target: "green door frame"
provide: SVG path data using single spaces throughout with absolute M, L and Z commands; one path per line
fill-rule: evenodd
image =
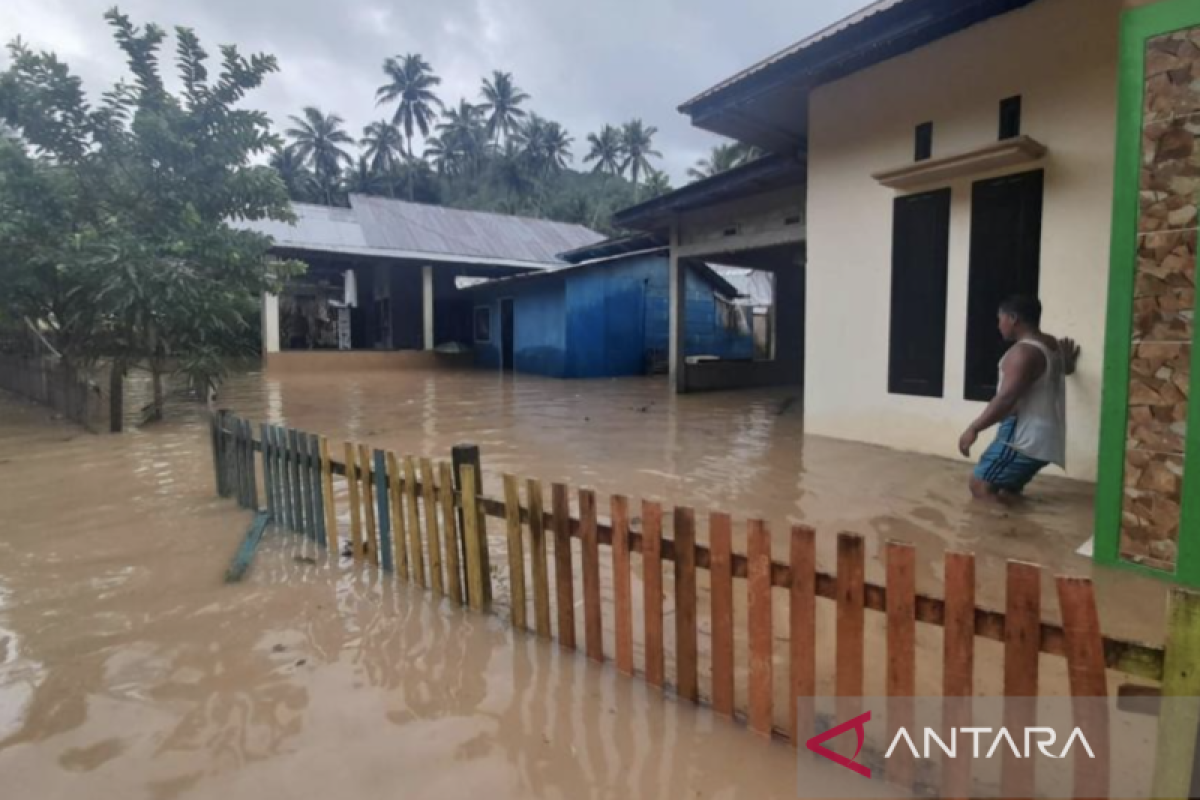
M 1148 39 L 1185 28 L 1200 26 L 1200 4 L 1195 0 L 1164 0 L 1153 5 L 1126 11 L 1122 17 L 1118 82 L 1119 94 L 1111 254 L 1102 393 L 1094 558 L 1098 563 L 1124 567 L 1193 586 L 1200 586 L 1200 419 L 1190 419 L 1185 444 L 1182 511 L 1175 574 L 1122 560 L 1120 550 L 1133 327 L 1133 304 L 1138 246 L 1139 195 L 1145 77 L 1145 46 Z M 1192 347 L 1189 401 L 1200 396 L 1200 347 Z

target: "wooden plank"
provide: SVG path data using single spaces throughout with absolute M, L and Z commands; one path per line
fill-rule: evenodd
M 246 462 L 248 501 L 248 506 L 257 512 L 259 507 L 258 500 L 258 486 L 256 464 L 254 453 L 254 433 L 251 423 L 247 420 L 243 420 L 243 428 L 245 440 L 246 453 L 245 457 Z
M 478 513 L 476 497 L 476 477 L 474 467 L 469 464 L 463 464 L 460 468 L 463 502 L 463 518 L 468 580 L 468 595 L 471 608 L 480 612 L 485 608 L 482 569 L 483 560 L 480 552 L 483 541 L 478 525 L 480 517 Z
M 213 463 L 216 492 L 218 496 L 224 497 L 224 483 L 222 463 L 222 456 L 221 437 L 219 425 L 220 413 L 209 413 L 210 443 Z
M 698 680 L 697 599 L 695 564 L 695 530 L 693 509 L 686 507 L 676 507 L 674 514 L 675 592 L 676 598 L 675 618 L 676 624 L 676 689 L 679 697 L 695 702 L 699 700 Z
M 712 704 L 714 712 L 732 718 L 734 710 L 734 654 L 732 574 L 732 522 L 729 514 L 715 512 L 710 515 L 709 533 L 711 558 L 710 569 L 710 592 L 712 627 Z
M 241 445 L 239 419 L 231 415 L 227 417 L 230 429 L 229 438 L 229 453 L 232 493 L 239 506 L 244 506 L 245 495 L 244 490 L 244 478 L 242 474 Z
M 348 500 L 350 511 L 350 527 L 352 551 L 352 556 L 356 562 L 362 561 L 364 557 L 360 498 L 358 486 L 358 471 L 355 447 L 347 441 L 344 445 L 345 472 L 348 486 Z
M 973 693 L 975 588 L 975 560 L 972 554 L 948 552 L 944 556 L 945 618 L 943 629 L 943 693 L 944 697 L 943 724 L 946 729 L 968 727 L 971 723 L 970 699 Z M 970 796 L 971 762 L 966 758 L 948 759 L 942 761 L 942 793 L 945 798 L 966 798 Z
M 320 438 L 315 434 L 309 434 L 309 449 L 311 484 L 311 495 L 313 499 L 313 517 L 315 528 L 314 532 L 318 543 L 324 547 L 327 543 L 325 503 L 323 487 L 324 483 L 323 462 L 320 449 Z
M 266 528 L 271 519 L 268 512 L 259 512 L 255 518 L 247 534 L 239 548 L 225 576 L 225 582 L 231 583 L 240 581 L 248 570 Z
M 504 473 L 503 478 L 506 509 L 506 525 L 513 625 L 519 629 L 527 629 L 526 610 L 525 569 L 519 485 L 515 475 Z
M 298 448 L 298 471 L 302 494 L 304 525 L 304 532 L 307 538 L 315 539 L 316 524 L 314 519 L 315 504 L 313 496 L 313 485 L 311 463 L 309 448 L 309 435 L 297 430 Z
M 277 514 L 276 501 L 273 480 L 271 456 L 271 442 L 269 436 L 269 425 L 261 422 L 259 428 L 262 445 L 262 456 L 264 491 L 268 515 L 275 519 Z
M 604 662 L 603 641 L 603 622 L 600 593 L 600 560 L 597 533 L 596 506 L 595 494 L 592 490 L 580 489 L 579 494 L 579 521 L 582 544 L 582 565 L 584 612 L 585 646 L 587 655 L 593 661 Z
M 358 451 L 358 464 L 361 477 L 361 485 L 363 512 L 365 527 L 365 539 L 364 543 L 365 555 L 369 562 L 378 565 L 379 561 L 379 548 L 377 524 L 374 497 L 373 473 L 371 466 L 370 449 L 364 444 L 360 444 Z
M 409 580 L 408 538 L 407 534 L 406 515 L 403 498 L 403 480 L 398 460 L 394 452 L 389 451 L 386 456 L 387 470 L 391 500 L 390 509 L 392 524 L 394 559 L 398 575 L 405 580 Z
M 633 676 L 633 634 L 629 534 L 629 514 L 627 497 L 615 494 L 610 500 L 614 586 L 616 664 L 618 671 L 628 676 Z
M 836 647 L 836 670 L 835 689 L 837 697 L 858 698 L 863 696 L 864 581 L 864 545 L 861 537 L 841 532 L 837 542 Z
M 433 592 L 440 596 L 445 594 L 443 581 L 441 536 L 439 530 L 433 465 L 429 458 L 420 458 L 420 467 L 426 535 L 429 555 L 428 574 Z
M 1036 725 L 1036 699 L 1039 688 L 1039 650 L 1041 627 L 1041 569 L 1036 565 L 1009 560 L 1006 573 L 1006 609 L 1004 671 L 1004 726 L 1010 730 L 1022 730 Z M 1005 754 L 1004 767 L 1001 773 L 1001 791 L 1005 797 L 1034 797 L 1036 779 L 1033 759 L 1017 758 L 1010 748 Z
M 1195 753 L 1198 727 L 1200 723 L 1200 653 L 1200 596 L 1194 592 L 1177 588 L 1172 590 L 1169 602 L 1162 696 L 1172 699 L 1162 704 L 1159 716 L 1152 796 L 1158 798 L 1198 797 Z
M 915 721 L 914 714 L 916 631 L 915 600 L 916 595 L 915 574 L 915 548 L 908 543 L 888 542 L 886 546 L 887 654 L 886 689 L 888 697 L 887 729 L 890 742 L 901 727 L 911 732 Z M 911 752 L 902 748 L 887 763 L 886 773 L 889 782 L 905 787 L 912 787 L 915 775 L 915 763 Z
M 1106 698 L 1108 692 L 1103 643 L 1092 583 L 1086 578 L 1059 576 L 1056 581 L 1066 643 L 1066 656 L 1071 695 L 1077 700 L 1074 704 L 1074 721 L 1092 747 L 1095 759 L 1090 758 L 1082 748 L 1073 748 L 1074 766 L 1073 796 L 1080 798 L 1100 798 L 1109 796 L 1110 744 L 1108 713 L 1106 703 L 1091 698 Z M 1190 732 L 1172 731 L 1171 735 L 1194 736 L 1195 727 Z
M 446 585 L 451 599 L 460 606 L 463 602 L 462 571 L 459 557 L 460 549 L 459 545 L 460 535 L 457 526 L 452 467 L 450 462 L 439 462 L 440 480 L 440 496 L 444 537 L 446 576 Z
M 815 532 L 808 526 L 792 526 L 790 541 L 789 628 L 790 638 L 790 735 L 792 743 L 797 746 L 815 733 L 816 657 L 816 582 L 817 570 L 815 547 Z
M 325 514 L 325 527 L 327 543 L 330 553 L 336 557 L 339 552 L 339 542 L 338 521 L 333 484 L 333 475 L 328 440 L 322 436 L 319 440 L 319 454 L 321 462 L 322 486 L 323 501 Z
M 535 628 L 539 636 L 547 639 L 551 638 L 551 626 L 550 595 L 543 504 L 543 490 L 540 481 L 529 479 L 526 484 L 529 514 L 531 560 L 531 575 L 533 583 Z
M 390 508 L 390 495 L 386 459 L 386 455 L 382 450 L 376 449 L 373 453 L 374 475 L 374 491 L 377 508 L 379 555 L 380 566 L 387 571 L 394 571 L 393 542 L 391 524 L 392 516 Z
M 570 526 L 569 496 L 567 486 L 556 482 L 552 487 L 553 525 L 555 546 L 556 596 L 558 627 L 558 639 L 561 646 L 566 649 L 575 649 L 576 643 L 574 611 L 572 549 Z
M 404 492 L 407 509 L 407 522 L 409 541 L 409 565 L 413 581 L 423 588 L 427 586 L 426 578 L 424 545 L 421 533 L 420 515 L 418 501 L 416 470 L 413 456 L 404 456 Z
M 773 644 L 771 586 L 771 548 L 770 535 L 765 522 L 751 519 L 747 522 L 748 588 L 749 686 L 749 703 L 748 724 L 751 731 L 769 739 L 772 733 L 773 667 Z
M 308 531 L 307 509 L 307 494 L 305 483 L 302 479 L 300 437 L 298 429 L 287 429 L 289 460 L 289 477 L 292 488 L 292 501 L 294 512 L 294 523 L 293 530 L 299 533 L 304 533 Z
M 645 629 L 645 680 L 649 685 L 662 688 L 664 682 L 664 660 L 663 611 L 664 602 L 661 553 L 662 549 L 662 508 L 657 502 L 642 501 L 642 521 L 643 529 L 642 540 Z

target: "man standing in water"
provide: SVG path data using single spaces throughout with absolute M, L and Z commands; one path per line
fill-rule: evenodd
M 980 433 L 995 425 L 1000 425 L 996 438 L 983 454 L 970 481 L 970 489 L 975 498 L 1006 502 L 1015 499 L 1034 476 L 1050 462 L 1065 468 L 1066 420 L 1065 377 L 1074 372 L 1080 348 L 1069 337 L 1059 340 L 1041 331 L 1042 305 L 1037 299 L 1015 296 L 1003 301 L 998 312 L 999 330 L 1005 341 L 1014 343 L 999 363 L 999 379 L 996 396 L 959 438 L 959 451 L 967 458 Z

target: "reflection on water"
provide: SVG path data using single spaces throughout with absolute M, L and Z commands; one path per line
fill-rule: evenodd
M 509 632 L 500 619 L 462 612 L 367 569 L 331 558 L 303 539 L 271 529 L 246 584 L 224 586 L 223 572 L 251 517 L 214 496 L 205 425 L 193 408 L 176 408 L 171 422 L 118 437 L 90 436 L 45 419 L 45 412 L 0 397 L 0 771 L 7 786 L 20 786 L 24 797 L 154 798 L 515 797 L 793 796 L 795 758 L 787 747 L 767 745 L 693 707 L 666 702 L 638 684 L 544 643 Z M 493 415 L 479 396 L 459 401 L 458 388 L 427 379 L 388 400 L 368 385 L 322 393 L 246 377 L 239 385 L 256 418 L 298 424 L 296 413 L 339 418 L 344 431 L 374 442 L 391 430 L 436 447 L 457 428 L 434 413 L 441 402 L 461 403 L 488 452 L 499 452 L 504 426 L 524 418 L 516 397 L 505 415 Z

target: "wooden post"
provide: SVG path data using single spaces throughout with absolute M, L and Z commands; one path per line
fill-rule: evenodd
M 1041 634 L 1041 569 L 1037 565 L 1012 561 L 1007 563 L 1006 590 L 1004 675 L 1004 727 L 1010 730 L 1023 730 L 1036 725 L 1036 705 L 1034 699 L 1038 694 L 1039 655 Z M 1007 797 L 1034 797 L 1036 782 L 1033 759 L 1018 758 L 1010 750 L 1005 753 L 1004 766 L 1001 775 L 1002 794 Z
M 470 464 L 475 471 L 476 481 L 476 506 L 478 507 L 478 497 L 482 490 L 482 471 L 480 450 L 478 446 L 471 444 L 459 444 L 452 447 L 452 461 L 454 465 L 454 472 L 459 482 L 457 486 L 461 493 L 461 465 Z M 484 582 L 484 590 L 489 593 L 483 600 L 485 606 L 490 607 L 491 602 L 490 569 L 490 558 L 486 545 L 482 550 L 481 556 L 483 560 L 481 565 L 484 573 L 490 579 Z M 479 517 L 476 523 L 477 528 L 486 539 L 486 522 L 480 509 Z M 466 531 L 460 511 L 459 524 L 460 531 Z
M 558 633 L 558 638 L 561 648 L 572 650 L 576 648 L 576 636 L 574 616 L 573 575 L 573 560 L 570 527 L 569 495 L 567 486 L 556 482 L 552 487 L 552 502 L 556 581 L 556 598 Z
M 298 430 L 295 431 L 297 439 L 297 452 L 298 472 L 301 503 L 301 516 L 303 520 L 302 531 L 307 539 L 315 539 L 315 533 L 316 527 L 314 517 L 315 502 L 313 496 L 313 484 L 308 434 Z
M 522 533 L 519 487 L 515 475 L 506 473 L 503 477 L 505 496 L 506 523 L 513 625 L 521 630 L 527 628 L 523 538 Z
M 427 586 L 424 562 L 424 545 L 422 540 L 418 501 L 418 494 L 416 488 L 416 472 L 412 456 L 404 456 L 404 491 L 407 509 L 407 523 L 409 539 L 409 564 L 414 582 L 423 587 Z
M 289 478 L 292 489 L 292 505 L 294 510 L 293 529 L 298 532 L 306 532 L 307 524 L 305 509 L 306 503 L 304 483 L 301 479 L 301 469 L 300 465 L 301 455 L 299 444 L 299 432 L 291 428 L 287 429 L 289 457 Z
M 347 442 L 344 446 L 344 455 L 349 496 L 352 555 L 356 562 L 362 561 L 364 557 L 360 499 L 358 485 L 358 471 L 354 446 Z
M 674 517 L 675 577 L 676 603 L 675 613 L 676 629 L 676 651 L 677 693 L 681 698 L 697 702 L 699 698 L 697 655 L 698 650 L 696 616 L 697 597 L 695 567 L 696 557 L 695 543 L 694 512 L 690 507 L 676 507 Z
M 1195 759 L 1198 727 L 1200 723 L 1200 663 L 1200 594 L 1177 588 L 1171 591 L 1169 600 L 1162 694 L 1164 699 L 1159 716 L 1152 796 L 1158 798 L 1183 798 L 1200 796 L 1195 790 L 1200 776 Z
M 245 440 L 245 449 L 248 501 L 248 507 L 258 512 L 258 486 L 256 461 L 254 447 L 254 436 L 252 424 L 247 420 L 242 421 Z
M 766 524 L 759 520 L 750 520 L 747 524 L 749 666 L 749 706 L 748 723 L 751 731 L 769 739 L 772 732 L 773 668 L 773 641 L 771 587 L 771 557 L 770 536 Z
M 791 584 L 789 593 L 790 635 L 791 736 L 793 745 L 798 746 L 815 732 L 816 658 L 816 575 L 815 532 L 807 526 L 792 526 L 790 548 Z
M 452 600 L 460 606 L 464 601 L 459 541 L 460 536 L 457 526 L 454 485 L 452 466 L 449 462 L 441 461 L 439 465 L 439 498 L 442 512 L 443 540 L 445 555 L 444 561 L 446 570 L 445 585 Z
M 333 475 L 328 442 L 324 436 L 319 438 L 319 448 L 323 486 L 324 507 L 326 518 L 325 525 L 329 551 L 336 557 L 339 551 L 338 523 L 333 483 Z
M 1101 632 L 1092 583 L 1086 578 L 1059 576 L 1056 580 L 1061 613 L 1070 688 L 1073 699 L 1074 722 L 1092 746 L 1095 758 L 1088 757 L 1081 749 L 1074 752 L 1074 796 L 1080 798 L 1100 798 L 1109 796 L 1110 736 L 1106 700 L 1108 692 L 1103 636 Z M 1191 731 L 1171 730 L 1170 736 L 1184 738 L 1194 735 L 1194 726 Z M 1183 755 L 1185 765 L 1193 752 L 1189 748 Z M 1170 793 L 1154 795 L 1161 798 L 1171 797 Z
M 400 577 L 405 580 L 409 580 L 408 537 L 404 504 L 403 481 L 398 459 L 394 453 L 389 451 L 386 456 L 387 470 L 391 500 L 391 524 L 395 546 L 394 557 Z
M 366 534 L 364 544 L 367 560 L 376 565 L 379 565 L 379 544 L 374 499 L 374 487 L 371 466 L 370 449 L 364 444 L 358 444 L 358 462 L 362 483 L 361 487 L 365 527 Z
M 224 488 L 222 454 L 222 437 L 220 433 L 220 412 L 209 414 L 210 434 L 210 440 L 214 471 L 216 491 L 219 497 L 224 496 Z
M 277 514 L 276 501 L 273 482 L 272 461 L 272 445 L 269 435 L 269 426 L 265 423 L 260 423 L 259 429 L 262 447 L 261 451 L 263 472 L 264 493 L 268 514 L 273 522 Z
M 308 450 L 310 489 L 313 529 L 313 535 L 318 544 L 322 546 L 326 546 L 326 517 L 324 507 L 323 474 L 323 463 L 320 457 L 320 438 L 315 434 L 309 434 Z
M 891 741 L 900 728 L 911 730 L 914 722 L 915 666 L 916 633 L 915 622 L 915 548 L 908 543 L 888 542 L 886 546 L 886 598 L 887 662 L 886 685 L 888 699 L 887 722 L 888 737 Z M 911 786 L 915 775 L 915 764 L 911 752 L 900 750 L 887 763 L 886 773 L 889 781 L 906 788 Z
M 712 655 L 712 704 L 714 712 L 732 718 L 734 709 L 734 651 L 733 628 L 732 561 L 732 524 L 730 515 L 714 511 L 710 516 L 709 530 L 711 559 L 710 564 L 710 586 L 712 629 L 711 639 Z
M 276 466 L 276 471 L 280 481 L 280 488 L 282 512 L 285 527 L 290 530 L 296 530 L 296 518 L 294 499 L 294 487 L 291 481 L 291 462 L 292 456 L 285 430 L 281 427 L 275 426 L 273 436 L 275 442 Z
M 664 682 L 663 620 L 663 589 L 661 551 L 661 507 L 658 503 L 644 500 L 642 505 L 643 533 L 643 568 L 645 647 L 645 680 L 649 685 L 661 688 Z
M 835 687 L 837 697 L 860 698 L 863 694 L 864 580 L 864 548 L 862 539 L 854 535 L 842 533 L 837 538 L 837 574 L 836 671 Z
M 975 564 L 973 555 L 948 551 L 945 555 L 945 617 L 943 627 L 943 690 L 944 700 L 943 724 L 947 729 L 964 727 L 970 724 L 970 706 L 974 685 L 973 677 L 975 625 Z M 971 764 L 969 760 L 944 758 L 942 762 L 942 795 L 947 798 L 970 798 Z
M 438 521 L 438 510 L 433 466 L 430 458 L 420 458 L 420 464 L 423 504 L 425 516 L 425 530 L 429 553 L 428 573 L 432 590 L 438 596 L 445 595 L 442 570 L 441 542 Z
M 231 415 L 230 419 L 232 448 L 231 446 L 233 482 L 235 499 L 240 507 L 246 507 L 244 465 L 240 419 Z
M 633 633 L 628 500 L 625 496 L 615 495 L 610 499 L 612 540 L 616 653 L 617 670 L 628 676 L 633 676 Z
M 536 632 L 539 636 L 546 639 L 551 638 L 551 618 L 549 594 L 549 584 L 543 502 L 543 490 L 540 481 L 528 479 L 526 488 L 529 507 L 531 562 L 531 573 L 534 591 L 534 610 Z
M 462 487 L 464 535 L 469 589 L 468 594 L 470 608 L 477 611 L 485 611 L 485 600 L 482 550 L 487 547 L 478 525 L 479 517 L 477 503 L 475 468 L 470 464 L 463 464 L 460 468 L 460 479 Z
M 381 450 L 375 449 L 373 455 L 374 461 L 375 485 L 374 489 L 377 506 L 379 541 L 379 561 L 382 568 L 390 572 L 394 570 L 392 543 L 391 515 L 389 507 L 389 494 L 388 477 L 385 453 Z
M 603 618 L 600 591 L 600 564 L 595 495 L 593 491 L 582 489 L 578 492 L 581 540 L 584 611 L 585 646 L 588 657 L 597 662 L 604 662 L 603 643 Z

